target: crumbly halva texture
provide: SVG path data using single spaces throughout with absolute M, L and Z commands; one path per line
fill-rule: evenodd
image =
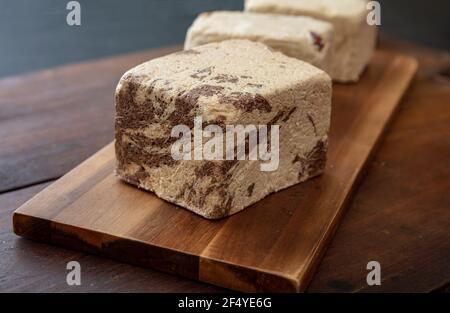
M 232 40 L 202 46 L 176 53 L 141 64 L 125 73 L 117 86 L 116 95 L 115 148 L 117 160 L 116 174 L 124 180 L 139 187 L 153 192 L 159 197 L 188 209 L 209 219 L 221 218 L 238 212 L 269 194 L 306 180 L 322 173 L 325 167 L 331 106 L 331 79 L 326 73 L 309 64 L 274 51 L 263 44 L 240 40 Z M 270 172 L 262 172 L 260 166 L 263 161 L 253 160 L 238 161 L 176 160 L 171 156 L 171 146 L 178 138 L 170 137 L 173 127 L 182 124 L 192 128 L 196 116 L 201 116 L 205 127 L 213 124 L 223 128 L 227 125 L 280 125 L 279 146 L 279 168 Z
M 245 5 L 245 10 L 249 12 L 303 16 L 308 16 L 330 22 L 334 27 L 334 48 L 333 57 L 330 74 L 333 80 L 340 82 L 354 82 L 358 80 L 370 60 L 376 45 L 377 30 L 376 26 L 370 26 L 367 21 L 367 16 L 369 12 L 367 9 L 368 0 L 246 0 Z
M 263 43 L 276 50 L 282 52 L 287 56 L 294 57 L 312 64 L 327 72 L 330 70 L 333 48 L 332 46 L 334 29 L 330 23 L 307 17 L 292 16 L 232 11 L 215 11 L 200 14 L 189 29 L 187 33 L 185 44 L 185 49 L 189 49 L 201 45 L 209 43 L 233 39 L 246 39 Z

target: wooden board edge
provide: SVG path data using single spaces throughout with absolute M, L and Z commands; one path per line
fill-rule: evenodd
M 102 232 L 60 223 L 39 218 L 16 212 L 13 215 L 13 228 L 16 235 L 35 241 L 51 244 L 61 247 L 92 254 L 141 267 L 153 269 L 171 274 L 175 274 L 190 279 L 199 280 L 199 257 L 191 254 L 154 245 L 149 244 L 128 238 L 122 238 Z
M 301 292 L 299 282 L 296 278 L 286 276 L 282 273 L 278 273 L 265 271 L 255 268 L 228 263 L 224 261 L 200 256 L 199 268 L 199 280 L 207 283 L 237 291 L 253 293 L 258 292 L 285 293 L 296 293 Z
M 101 232 L 59 223 L 17 212 L 13 213 L 13 229 L 15 234 L 24 238 L 57 246 L 96 255 L 142 267 L 149 268 L 168 273 L 230 289 L 245 292 L 299 292 L 299 282 L 294 278 L 285 276 L 281 273 L 274 273 L 262 272 L 257 269 L 227 263 L 220 261 L 188 254 L 178 251 L 152 245 L 126 238 L 121 238 Z M 130 253 L 135 256 L 130 258 Z
M 33 240 L 44 242 L 50 242 L 50 237 L 51 221 L 21 213 L 17 211 L 13 213 L 12 219 L 13 227 L 13 232 L 18 236 Z

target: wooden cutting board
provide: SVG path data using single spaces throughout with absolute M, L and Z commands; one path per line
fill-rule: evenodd
M 345 206 L 362 175 L 363 170 L 389 122 L 417 69 L 417 62 L 413 59 L 402 55 L 378 51 L 358 84 L 334 85 L 332 122 L 328 165 L 324 175 L 270 196 L 238 214 L 219 221 L 209 221 L 157 198 L 151 193 L 139 190 L 118 180 L 113 174 L 115 163 L 113 144 L 109 145 L 37 195 L 14 212 L 13 220 L 15 233 L 23 237 L 90 252 L 137 265 L 153 268 L 240 291 L 297 292 L 304 290 L 313 274 L 344 213 Z

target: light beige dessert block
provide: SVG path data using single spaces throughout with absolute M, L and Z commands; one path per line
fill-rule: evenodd
M 246 39 L 261 42 L 278 51 L 282 52 L 287 55 L 310 63 L 328 72 L 330 68 L 332 58 L 333 26 L 327 22 L 321 21 L 308 17 L 300 17 L 280 15 L 230 11 L 219 11 L 215 12 L 205 13 L 200 14 L 189 29 L 187 33 L 185 44 L 185 49 L 213 42 L 218 42 L 231 39 Z
M 325 72 L 309 64 L 274 51 L 263 44 L 245 40 L 232 40 L 205 45 L 149 61 L 130 70 L 121 78 L 116 91 L 115 149 L 117 160 L 116 174 L 122 179 L 143 189 L 151 191 L 161 198 L 186 208 L 207 218 L 215 219 L 225 217 L 241 210 L 270 194 L 321 174 L 325 166 L 331 105 L 331 79 Z M 260 167 L 268 162 L 263 160 L 175 160 L 172 154 L 173 145 L 179 138 L 171 136 L 173 128 L 185 124 L 190 129 L 194 128 L 194 117 L 202 117 L 204 127 L 215 124 L 219 129 L 225 129 L 230 125 L 279 125 L 279 163 L 277 169 L 272 171 L 262 171 Z M 191 151 L 187 155 L 192 156 L 191 152 L 199 146 L 194 139 Z M 276 146 L 272 140 L 268 146 Z
M 334 25 L 335 29 L 334 36 L 334 51 L 331 70 L 331 75 L 333 80 L 341 82 L 353 82 L 357 81 L 370 60 L 375 48 L 377 34 L 377 30 L 376 26 L 370 26 L 367 22 L 367 16 L 369 12 L 367 8 L 368 1 L 364 0 L 246 0 L 245 5 L 245 10 L 250 12 L 269 13 L 309 16 L 329 22 Z

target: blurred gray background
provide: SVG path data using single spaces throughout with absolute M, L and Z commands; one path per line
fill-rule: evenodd
M 81 7 L 81 26 L 68 26 L 66 20 L 68 0 L 0 0 L 0 77 L 28 72 L 48 67 L 148 48 L 180 43 L 184 40 L 186 30 L 198 13 L 205 11 L 226 9 L 239 11 L 243 6 L 243 0 L 79 0 Z M 420 43 L 442 49 L 450 50 L 450 0 L 381 0 L 382 7 L 382 32 L 391 36 Z

